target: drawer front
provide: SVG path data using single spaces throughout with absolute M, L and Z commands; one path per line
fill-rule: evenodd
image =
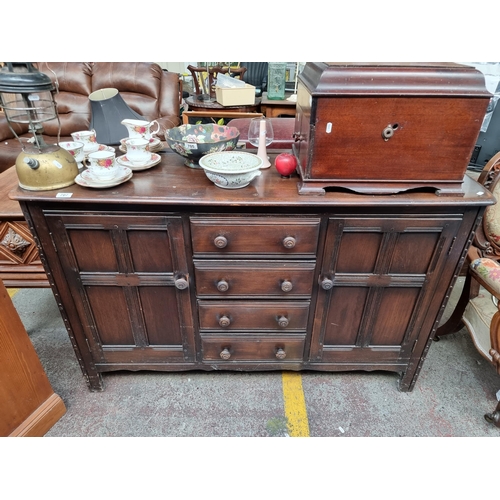
M 303 359 L 304 345 L 304 337 L 296 338 L 271 337 L 253 336 L 255 337 L 238 338 L 230 337 L 202 338 L 203 360 L 212 362 L 217 361 L 225 362 L 238 361 L 263 361 L 274 362 L 299 361 Z
M 197 217 L 191 217 L 191 228 L 194 257 L 205 256 L 209 257 L 234 255 L 263 256 L 274 256 L 315 257 L 317 249 L 320 223 L 320 218 L 280 217 L 223 217 L 219 218 Z
M 310 301 L 270 301 L 266 302 L 254 301 L 206 301 L 198 301 L 200 331 L 229 331 L 233 332 L 268 331 L 288 333 L 292 331 L 306 332 Z
M 315 267 L 315 262 L 305 261 L 301 262 L 279 261 L 252 261 L 204 260 L 198 261 L 194 260 L 195 272 L 196 292 L 198 297 L 224 296 L 229 297 L 273 297 L 277 296 L 299 298 L 309 298 L 312 292 Z

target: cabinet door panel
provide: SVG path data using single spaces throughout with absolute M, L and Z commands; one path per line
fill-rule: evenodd
M 382 239 L 382 233 L 378 232 L 364 233 L 351 233 L 347 232 L 343 234 L 340 233 L 342 237 L 338 254 L 338 258 L 336 266 L 337 272 L 350 273 L 373 273 L 376 264 Z M 356 248 L 355 252 L 351 251 Z
M 129 318 L 126 298 L 122 288 L 116 287 L 89 286 L 84 288 L 90 309 L 87 314 L 92 315 L 95 332 L 101 345 L 135 345 L 131 322 L 127 320 Z
M 148 273 L 163 273 L 172 272 L 173 267 L 168 231 L 162 231 L 128 230 L 127 233 L 134 271 Z
M 459 217 L 428 218 L 418 216 L 412 217 L 384 217 L 330 218 L 320 278 L 320 282 L 329 282 L 333 287 L 319 290 L 316 318 L 323 318 L 314 325 L 311 347 L 311 360 L 335 361 L 336 350 L 340 360 L 345 358 L 345 348 L 352 348 L 349 362 L 362 361 L 365 349 L 369 349 L 373 358 L 379 352 L 385 363 L 387 348 L 393 353 L 399 351 L 399 356 L 408 358 L 411 353 L 412 345 L 432 303 L 432 294 L 440 279 L 440 270 L 444 265 L 447 254 L 451 249 L 461 221 Z M 436 314 L 440 307 L 433 307 Z M 323 353 L 328 353 L 327 359 L 323 357 Z
M 67 233 L 68 239 L 71 243 L 71 248 L 80 272 L 118 272 L 118 263 L 111 232 L 89 228 L 84 231 L 72 228 L 67 228 Z
M 366 287 L 337 287 L 330 293 L 330 299 L 326 305 L 326 311 L 325 324 L 329 326 L 324 330 L 324 339 L 323 341 L 325 345 L 355 345 L 363 316 L 359 313 L 364 310 L 367 299 L 369 289 Z
M 147 334 L 148 345 L 152 346 L 157 345 L 178 345 L 182 344 L 181 328 L 178 314 L 176 314 L 177 308 L 177 290 L 172 287 L 153 287 L 143 286 L 138 288 L 139 295 Z
M 189 283 L 185 243 L 181 218 L 173 216 L 108 213 L 104 215 L 100 214 L 70 212 L 62 214 L 47 212 L 46 217 L 53 234 L 53 240 L 63 267 L 66 279 L 77 292 L 73 298 L 85 335 L 84 342 L 88 344 L 95 362 L 104 368 L 106 364 L 130 363 L 130 349 L 135 349 L 134 360 L 145 363 L 164 360 L 195 361 L 194 330 L 189 289 L 176 289 L 175 280 L 181 277 Z M 153 350 L 159 347 L 163 348 L 154 354 Z

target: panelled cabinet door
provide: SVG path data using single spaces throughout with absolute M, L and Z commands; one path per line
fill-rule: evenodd
M 446 276 L 442 275 L 447 255 L 451 248 L 461 222 L 461 217 L 376 218 L 363 216 L 350 218 L 330 217 L 321 273 L 319 277 L 319 287 L 317 311 L 311 346 L 310 362 L 357 364 L 359 368 L 370 369 L 371 364 L 393 366 L 406 365 L 410 359 L 424 321 L 434 321 L 442 304 L 431 299 L 440 279 L 451 281 L 453 270 L 446 268 Z
M 94 364 L 121 367 L 133 363 L 146 368 L 157 363 L 195 361 L 195 351 L 186 250 L 181 217 L 157 214 L 136 215 L 113 213 L 100 214 L 69 212 L 62 214 L 48 211 L 46 217 L 66 278 L 72 290 L 78 291 L 73 299 Z

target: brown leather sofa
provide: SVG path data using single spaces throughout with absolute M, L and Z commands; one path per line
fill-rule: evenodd
M 129 107 L 148 120 L 157 120 L 160 125 L 159 137 L 163 138 L 164 130 L 180 125 L 180 97 L 182 93 L 178 74 L 165 71 L 156 63 L 140 62 L 41 62 L 36 64 L 39 70 L 50 76 L 53 81 L 58 80 L 59 92 L 55 95 L 61 127 L 60 140 L 71 139 L 70 134 L 76 131 L 88 129 L 91 121 L 91 106 L 88 97 L 94 91 L 105 88 L 116 88 Z M 0 112 L 0 173 L 12 166 L 21 151 L 21 146 L 10 129 L 4 115 Z M 44 123 L 44 139 L 47 144 L 57 143 L 58 125 L 57 120 Z M 25 142 L 32 137 L 26 126 L 15 130 Z

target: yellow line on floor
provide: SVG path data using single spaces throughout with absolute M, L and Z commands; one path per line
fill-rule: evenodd
M 12 298 L 19 290 L 19 289 L 12 288 L 8 288 L 7 290 L 10 297 Z
M 309 426 L 305 401 L 302 384 L 302 378 L 300 373 L 290 372 L 282 372 L 282 380 L 284 403 L 285 414 L 288 424 L 289 435 L 292 437 L 309 437 Z

